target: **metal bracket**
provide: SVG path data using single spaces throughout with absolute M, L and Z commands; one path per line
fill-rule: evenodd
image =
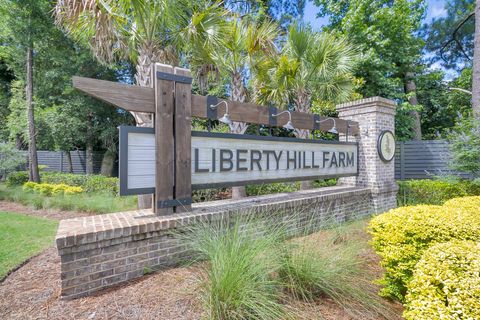
M 320 115 L 315 114 L 314 117 L 314 122 L 313 124 L 314 130 L 320 130 L 320 122 L 319 124 L 320 119 Z
M 190 84 L 191 84 L 193 79 L 190 77 L 186 76 L 182 76 L 174 74 L 157 71 L 156 73 L 157 79 L 173 81 L 181 83 Z
M 207 111 L 207 118 L 211 120 L 217 120 L 218 118 L 218 111 L 217 113 L 218 108 L 210 108 L 211 105 L 216 105 L 218 102 L 218 98 L 215 96 L 207 96 L 207 107 L 206 105 Z
M 176 199 L 158 200 L 157 203 L 157 208 L 166 208 L 179 206 L 188 205 L 192 204 L 192 198 L 179 198 L 181 199 Z
M 273 106 L 269 106 L 268 108 L 269 116 L 269 126 L 273 127 L 276 126 L 277 126 L 277 117 L 272 117 L 272 114 L 276 114 L 278 113 L 278 109 L 277 108 Z

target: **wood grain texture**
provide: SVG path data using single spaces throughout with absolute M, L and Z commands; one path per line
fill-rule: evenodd
M 74 88 L 78 89 L 96 98 L 128 111 L 139 112 L 148 112 L 153 113 L 155 110 L 155 103 L 154 89 L 150 88 L 131 85 L 115 82 L 74 76 L 72 80 Z
M 174 196 L 174 171 L 175 167 L 174 160 L 174 81 L 155 79 L 155 83 L 154 87 L 155 93 L 155 135 L 156 153 L 155 168 L 156 166 L 155 178 L 156 184 L 155 189 L 154 210 L 156 214 L 164 215 L 173 213 L 173 208 L 159 208 L 158 201 L 171 200 Z M 168 65 L 155 64 L 155 75 L 157 71 L 168 73 L 173 73 L 173 67 Z
M 128 111 L 149 112 L 155 112 L 155 107 L 154 100 L 155 94 L 154 89 L 123 84 L 115 82 L 92 79 L 88 78 L 74 77 L 73 80 L 74 87 L 90 95 Z M 269 114 L 268 107 L 258 105 L 251 103 L 243 103 L 226 100 L 229 106 L 229 112 L 230 116 L 233 121 L 267 125 L 269 124 Z M 201 118 L 207 118 L 207 97 L 199 95 L 191 95 L 191 116 Z M 300 112 L 292 112 L 292 122 L 295 127 L 301 129 L 314 129 L 314 115 Z M 337 131 L 341 133 L 346 133 L 347 129 L 347 121 L 342 119 L 335 118 Z M 358 122 L 350 121 L 351 127 L 349 131 L 351 136 L 359 134 Z M 326 121 L 320 124 L 320 130 L 325 131 L 331 129 L 333 125 L 333 121 Z M 288 114 L 283 114 L 277 118 L 278 127 L 284 125 L 288 120 Z M 327 117 L 320 117 L 320 120 L 327 119 Z M 224 115 L 220 111 L 218 115 Z M 220 98 L 218 102 L 223 101 Z
M 191 198 L 191 88 L 191 84 L 175 82 L 175 87 L 175 172 L 175 198 L 180 199 Z M 178 75 L 191 77 L 191 70 L 176 67 L 173 72 Z M 191 205 L 182 205 L 175 208 L 175 212 L 186 212 L 191 211 Z

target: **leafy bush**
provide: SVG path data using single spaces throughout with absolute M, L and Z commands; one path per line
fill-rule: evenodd
M 415 265 L 420 259 L 424 251 L 436 243 L 446 242 L 453 239 L 468 240 L 480 240 L 480 218 L 477 210 L 469 210 L 468 198 L 463 200 L 459 198 L 455 207 L 449 205 L 445 206 L 421 205 L 397 208 L 373 218 L 370 223 L 369 230 L 372 236 L 372 246 L 382 259 L 381 264 L 385 269 L 385 276 L 379 281 L 384 287 L 381 291 L 381 295 L 399 299 L 403 302 L 406 291 L 406 286 L 410 282 Z
M 292 192 L 300 190 L 300 182 L 285 182 L 283 183 L 271 183 L 251 185 L 246 185 L 246 191 L 248 196 L 253 196 L 278 193 L 283 193 Z M 324 180 L 316 180 L 312 183 L 314 188 L 318 188 L 332 186 L 336 185 L 338 179 L 328 179 Z
M 118 188 L 118 178 L 112 177 L 108 177 L 100 175 L 91 175 L 69 174 L 53 172 L 46 172 L 41 175 L 42 181 L 47 183 L 54 184 L 64 184 L 81 187 L 88 193 L 97 192 L 105 192 L 114 194 L 118 194 L 119 189 Z
M 16 149 L 14 145 L 7 143 L 0 142 L 0 177 L 5 173 L 7 173 L 16 169 L 21 165 L 26 163 L 26 157 L 20 150 Z
M 84 192 L 81 187 L 71 186 L 63 184 L 52 184 L 42 183 L 28 182 L 24 184 L 23 189 L 25 191 L 32 191 L 46 196 L 59 195 L 71 195 Z
M 15 172 L 12 172 L 7 175 L 6 181 L 6 185 L 11 187 L 12 186 L 20 186 L 27 182 L 29 178 L 29 174 L 28 171 L 19 171 Z
M 479 213 L 480 211 L 480 196 L 473 196 L 469 197 L 457 198 L 446 201 L 443 206 L 447 208 L 462 208 L 462 210 L 467 211 L 473 214 L 475 213 Z
M 117 195 L 119 191 L 118 184 L 119 186 L 118 178 L 111 177 L 107 177 L 100 175 L 92 175 L 70 174 L 55 172 L 41 172 L 41 181 L 48 184 L 65 184 L 65 185 L 81 187 L 84 191 L 89 193 L 96 192 L 105 192 Z M 13 186 L 22 185 L 28 181 L 28 171 L 12 172 L 8 175 L 6 183 L 9 186 Z
M 271 183 L 251 185 L 246 185 L 246 192 L 248 196 L 254 196 L 270 194 L 276 193 L 291 192 L 298 191 L 300 188 L 300 182 L 293 182 L 291 183 Z
M 425 204 L 440 205 L 449 199 L 471 195 L 480 195 L 480 181 L 474 180 L 475 181 L 456 179 L 457 180 L 451 179 L 449 180 L 414 180 L 400 181 L 398 182 L 399 188 L 398 198 L 399 206 L 408 205 Z
M 471 241 L 460 241 L 455 241 L 438 244 L 426 250 L 421 259 L 416 266 L 413 276 L 413 280 L 408 284 L 408 292 L 406 299 L 404 317 L 408 320 L 437 319 L 480 319 L 480 243 Z
M 470 173 L 476 177 L 480 177 L 480 121 L 472 116 L 460 119 L 448 137 L 449 145 L 453 155 L 451 166 L 454 169 Z

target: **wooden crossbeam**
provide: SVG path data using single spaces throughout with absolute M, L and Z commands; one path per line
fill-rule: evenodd
M 94 79 L 81 77 L 73 77 L 73 86 L 78 89 L 88 94 L 101 100 L 128 111 L 137 112 L 146 112 L 155 113 L 155 90 L 151 88 L 137 86 L 108 81 Z M 234 121 L 265 125 L 269 125 L 270 121 L 270 115 L 269 108 L 251 103 L 244 103 L 225 100 L 229 106 L 229 114 L 232 120 Z M 315 117 L 321 121 L 329 117 L 319 117 L 312 114 L 293 111 L 292 114 L 292 122 L 295 127 L 299 129 L 307 129 L 312 130 L 316 129 L 315 121 Z M 207 97 L 198 95 L 191 94 L 191 117 L 207 118 Z M 358 122 L 335 118 L 336 128 L 339 133 L 347 134 L 347 126 L 350 124 L 348 131 L 350 135 L 355 135 L 359 134 Z M 288 115 L 286 113 L 276 118 L 277 126 L 281 126 L 288 121 Z M 333 121 L 325 121 L 320 124 L 319 130 L 326 131 L 332 128 Z M 225 111 L 223 103 L 217 112 L 220 118 Z M 225 99 L 218 99 L 219 102 Z

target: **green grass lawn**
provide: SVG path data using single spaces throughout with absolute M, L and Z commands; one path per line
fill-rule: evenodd
M 80 211 L 98 213 L 106 213 L 133 210 L 137 208 L 137 196 L 120 197 L 107 193 L 83 193 L 71 195 L 62 195 L 46 196 L 41 194 L 25 191 L 20 187 L 8 187 L 4 184 L 0 184 L 0 200 L 6 200 L 15 202 L 30 206 L 36 209 L 48 209 L 52 208 L 69 211 Z
M 8 272 L 31 257 L 39 253 L 46 248 L 53 244 L 58 223 L 57 221 L 44 218 L 35 217 L 19 214 L 0 211 L 0 279 L 4 278 Z

